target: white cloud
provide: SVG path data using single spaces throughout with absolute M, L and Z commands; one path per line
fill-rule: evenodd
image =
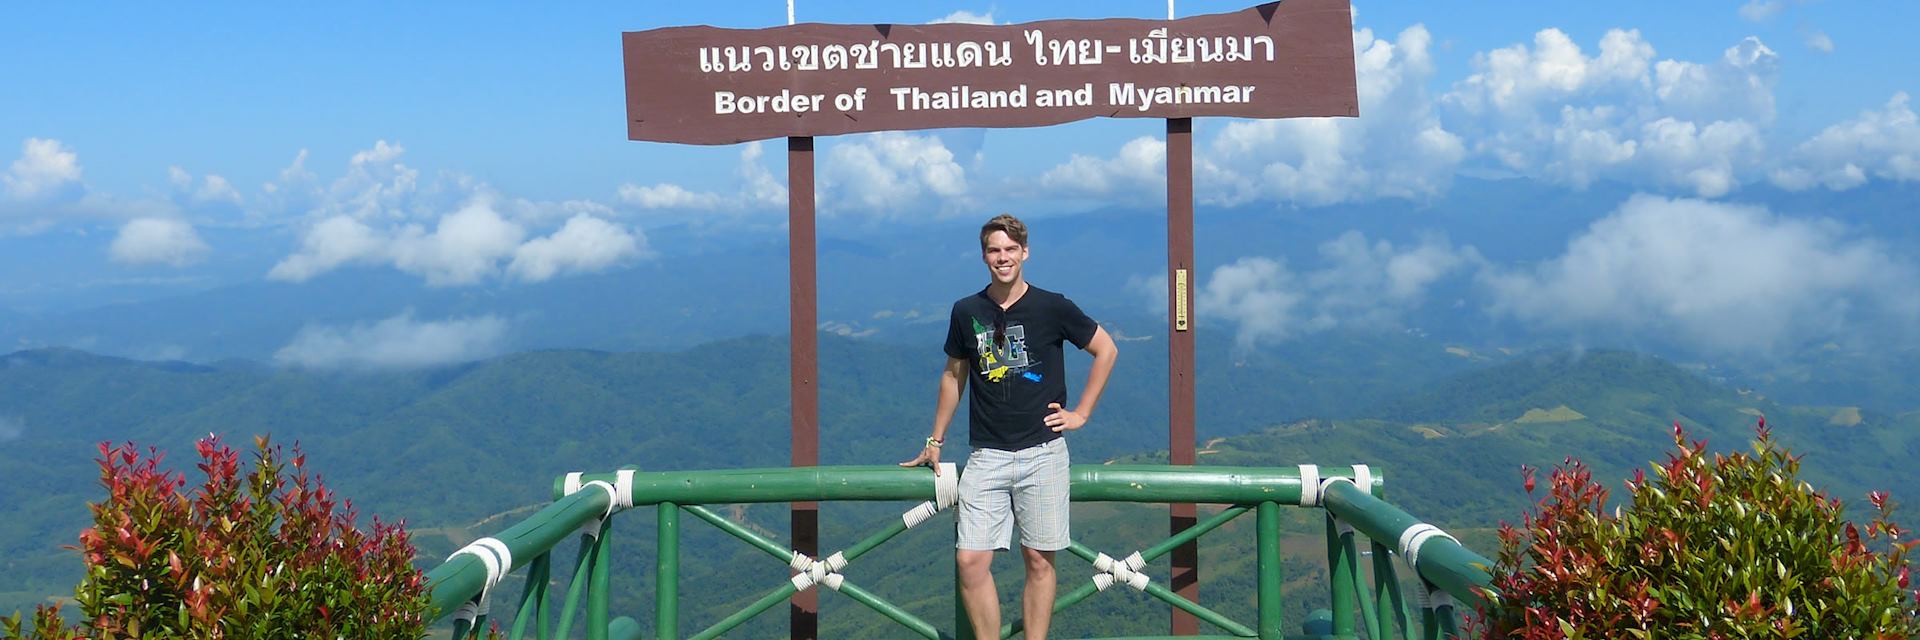
M 493 315 L 450 319 L 438 322 L 414 320 L 410 310 L 372 325 L 356 324 L 350 327 L 309 326 L 302 328 L 290 343 L 276 352 L 274 358 L 281 365 L 315 369 L 374 370 L 420 368 L 480 359 L 500 353 L 509 323 Z
M 1361 117 L 1230 121 L 1195 157 L 1196 192 L 1203 202 L 1232 205 L 1259 200 L 1315 205 L 1387 197 L 1422 199 L 1443 192 L 1466 151 L 1460 138 L 1440 124 L 1424 88 L 1434 72 L 1430 34 L 1418 24 L 1401 32 L 1392 42 L 1375 36 L 1368 28 L 1353 33 Z M 1047 188 L 1073 188 L 1088 195 L 1129 195 L 1160 192 L 1164 178 L 1165 147 L 1157 139 L 1143 138 L 1129 143 L 1116 158 L 1105 160 L 1077 155 L 1044 174 Z
M 1822 30 L 1814 29 L 1809 29 L 1803 33 L 1803 41 L 1808 48 L 1824 53 L 1831 53 L 1835 50 L 1835 45 L 1831 37 Z
M 1532 269 L 1488 269 L 1480 280 L 1494 296 L 1493 312 L 1544 327 L 1582 332 L 1615 332 L 1677 339 L 1714 352 L 1764 352 L 1812 337 L 1838 335 L 1864 318 L 1890 314 L 1907 327 L 1920 311 L 1914 303 L 1916 275 L 1914 265 L 1896 257 L 1876 242 L 1852 238 L 1836 223 L 1778 217 L 1757 207 L 1640 195 L 1569 242 L 1565 253 Z
M 211 174 L 203 176 L 196 187 L 193 175 L 179 167 L 169 167 L 169 182 L 172 186 L 175 201 L 183 205 L 196 207 L 215 206 L 230 208 L 237 208 L 244 202 L 241 194 L 222 176 Z
M 1739 16 L 1751 21 L 1758 22 L 1766 20 L 1786 10 L 1786 0 L 1749 0 L 1738 9 Z
M 1235 325 L 1236 345 L 1241 349 L 1344 326 L 1391 327 L 1413 310 L 1423 305 L 1428 292 L 1437 282 L 1485 263 L 1473 247 L 1456 247 L 1442 237 L 1428 237 L 1409 247 L 1398 247 L 1386 240 L 1370 242 L 1359 231 L 1350 231 L 1319 246 L 1320 266 L 1305 272 L 1294 272 L 1282 258 L 1246 257 L 1218 268 L 1195 290 L 1195 312 L 1199 318 L 1220 318 Z M 1164 275 L 1151 278 L 1135 278 L 1129 286 L 1150 301 L 1152 311 L 1164 312 L 1166 284 Z
M 1474 65 L 1478 70 L 1460 83 L 1444 98 L 1469 113 L 1497 113 L 1509 116 L 1533 117 L 1543 104 L 1554 107 L 1573 97 L 1603 90 L 1629 88 L 1645 82 L 1649 65 L 1654 53 L 1652 46 L 1643 40 L 1637 30 L 1611 30 L 1602 37 L 1599 55 L 1590 58 L 1562 30 L 1551 28 L 1536 32 L 1532 48 L 1518 44 L 1475 56 Z
M 1164 194 L 1166 146 L 1163 140 L 1148 135 L 1127 141 L 1113 159 L 1074 153 L 1067 162 L 1047 170 L 1039 179 L 1040 186 L 1049 192 L 1082 195 L 1104 196 Z
M 1721 60 L 1711 63 L 1662 60 L 1654 66 L 1654 91 L 1663 114 L 1692 120 L 1743 119 L 1758 122 L 1770 122 L 1775 114 L 1772 87 L 1778 75 L 1779 55 L 1756 37 L 1749 36 L 1723 52 Z
M 200 261 L 209 250 L 190 223 L 182 220 L 157 218 L 137 218 L 123 225 L 110 246 L 110 256 L 114 261 L 134 265 L 154 264 L 181 267 Z
M 0 174 L 0 182 L 11 197 L 21 200 L 47 200 L 78 195 L 82 170 L 76 153 L 57 140 L 29 138 L 23 142 L 21 156 L 12 163 L 5 174 Z
M 562 228 L 551 235 L 529 241 L 516 250 L 508 271 L 521 280 L 532 282 L 544 281 L 559 273 L 594 272 L 642 255 L 646 252 L 644 236 L 639 236 L 618 225 L 583 214 L 570 219 Z
M 419 172 L 398 162 L 405 149 L 382 141 L 353 155 L 344 176 L 321 188 L 319 179 L 304 167 L 308 156 L 303 150 L 275 183 L 270 183 L 263 198 L 274 206 L 304 208 L 300 217 L 313 221 L 303 230 L 300 247 L 269 270 L 270 279 L 299 282 L 348 265 L 386 265 L 424 278 L 430 286 L 474 285 L 509 273 L 523 281 L 538 282 L 560 275 L 601 270 L 644 255 L 644 235 L 604 221 L 617 213 L 612 208 L 590 200 L 540 201 L 509 197 L 488 185 L 465 175 L 443 172 L 432 181 L 421 181 Z
M 497 262 L 515 253 L 526 234 L 521 226 L 502 217 L 487 200 L 477 200 L 454 212 L 441 217 L 430 233 L 423 225 L 411 224 L 399 229 L 390 246 L 393 264 L 403 271 L 424 277 L 429 285 L 436 286 L 475 284 L 497 273 Z
M 707 210 L 718 209 L 726 202 L 719 194 L 708 192 L 694 192 L 669 182 L 652 185 L 642 185 L 624 184 L 618 190 L 619 199 L 624 203 L 646 209 L 676 209 Z
M 1797 147 L 1785 165 L 1774 171 L 1770 177 L 1775 184 L 1787 189 L 1800 190 L 1819 185 L 1835 191 L 1850 189 L 1864 184 L 1870 176 L 1901 182 L 1920 180 L 1920 119 L 1911 108 L 1909 96 L 1903 92 L 1894 95 L 1881 110 L 1864 112 L 1855 118 L 1829 127 Z
M 763 162 L 764 149 L 760 141 L 743 144 L 736 172 L 739 184 L 731 194 L 690 190 L 674 183 L 659 183 L 648 185 L 623 184 L 618 189 L 618 199 L 622 204 L 647 210 L 720 211 L 738 212 L 770 210 L 786 206 L 787 190 L 783 181 L 775 177 Z
M 966 24 L 991 25 L 996 24 L 993 16 L 993 12 L 989 11 L 983 14 L 973 12 L 966 10 L 957 10 L 941 18 L 931 21 L 931 24 L 953 23 Z
M 1537 32 L 1532 47 L 1517 45 L 1475 56 L 1476 71 L 1441 98 L 1449 126 L 1466 133 L 1474 153 L 1512 172 L 1578 188 L 1606 179 L 1685 190 L 1707 198 L 1723 195 L 1764 171 L 1765 127 L 1774 117 L 1773 87 L 1778 74 L 1779 56 L 1758 39 L 1750 37 L 1725 50 L 1718 61 L 1703 63 L 1668 59 L 1655 62 L 1655 49 L 1635 31 L 1611 30 L 1601 39 L 1598 54 L 1589 56 L 1559 29 Z
M 386 240 L 380 237 L 367 225 L 348 216 L 337 215 L 321 221 L 307 230 L 303 237 L 300 249 L 274 266 L 267 276 L 271 279 L 301 282 L 346 264 L 378 261 L 386 251 Z
M 0 415 L 0 442 L 6 442 L 17 439 L 25 433 L 25 424 L 24 420 L 16 416 L 12 416 Z
M 834 145 L 828 150 L 818 175 L 823 211 L 829 213 L 860 213 L 883 219 L 921 216 L 924 212 L 956 209 L 967 196 L 967 173 L 940 139 L 933 135 L 888 131 L 836 138 Z

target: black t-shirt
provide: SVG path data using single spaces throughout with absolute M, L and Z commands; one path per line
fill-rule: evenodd
M 1098 325 L 1066 297 L 1030 285 L 1026 293 L 1004 312 L 983 290 L 954 303 L 944 350 L 949 357 L 967 360 L 971 365 L 968 379 L 970 438 L 971 446 L 1016 451 L 1061 437 L 1044 424 L 1048 403 L 1059 403 L 1067 409 L 1063 341 L 1084 349 L 1096 333 Z M 1006 341 L 998 340 L 997 327 L 1005 327 Z

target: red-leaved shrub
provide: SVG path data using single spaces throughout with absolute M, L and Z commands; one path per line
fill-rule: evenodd
M 98 462 L 107 498 L 91 506 L 94 524 L 80 533 L 78 547 L 87 571 L 74 593 L 81 616 L 78 626 L 66 627 L 55 609 L 43 606 L 35 613 L 32 635 L 25 635 L 18 615 L 0 621 L 0 634 L 9 639 L 134 638 L 423 638 L 428 600 L 422 573 L 411 565 L 414 550 L 403 527 L 375 519 L 369 532 L 355 528 L 356 511 L 308 473 L 297 446 L 290 461 L 264 437 L 257 438 L 251 469 L 242 474 L 240 455 L 211 435 L 196 445 L 205 482 L 187 492 L 183 475 L 161 469 L 162 453 L 150 448 L 143 452 L 131 443 L 115 447 L 102 443 Z
M 1640 470 L 1626 484 L 1632 502 L 1607 513 L 1608 490 L 1592 480 L 1590 470 L 1572 457 L 1551 473 L 1549 489 L 1518 528 L 1502 523 L 1500 552 L 1493 573 L 1500 605 L 1477 613 L 1473 624 L 1484 638 L 1562 639 L 1701 638 L 1905 639 L 1920 636 L 1920 592 L 1910 591 L 1907 552 L 1917 544 L 1890 517 L 1893 506 L 1883 492 L 1870 493 L 1873 517 L 1864 527 L 1844 520 L 1841 500 L 1827 497 L 1798 478 L 1800 459 L 1773 441 L 1762 418 L 1751 453 L 1709 454 L 1703 441 L 1689 443 L 1678 422 L 1674 426 L 1675 450 L 1650 478 Z M 1532 469 L 1524 469 L 1528 491 L 1532 491 Z

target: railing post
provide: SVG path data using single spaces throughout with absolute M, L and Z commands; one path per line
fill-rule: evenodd
M 514 624 L 510 632 L 509 640 L 520 640 L 525 637 L 526 628 L 531 625 L 536 630 L 535 637 L 544 638 L 548 628 L 550 603 L 548 592 L 550 578 L 551 552 L 536 557 L 529 565 L 521 605 L 515 616 Z
M 678 637 L 677 620 L 677 589 L 679 546 L 679 506 L 667 501 L 657 506 L 656 614 L 656 637 L 660 640 L 672 640 Z
M 1325 519 L 1325 525 L 1331 605 L 1333 616 L 1334 634 L 1341 638 L 1355 638 L 1355 626 L 1356 576 L 1349 558 L 1352 548 L 1343 539 L 1337 519 L 1329 512 Z
M 593 547 L 593 562 L 589 580 L 587 609 L 586 636 L 587 640 L 607 640 L 610 620 L 609 606 L 610 586 L 610 542 L 612 518 L 608 518 L 601 524 L 600 533 Z
M 1406 615 L 1405 600 L 1400 588 L 1394 567 L 1391 549 L 1379 541 L 1371 541 L 1372 565 L 1375 587 L 1376 612 L 1378 620 L 1376 628 L 1378 636 L 1382 638 L 1396 637 L 1392 630 L 1397 626 L 1401 629 L 1398 637 L 1413 640 L 1411 625 Z
M 1259 504 L 1257 515 L 1257 593 L 1258 637 L 1262 640 L 1280 640 L 1284 637 L 1283 618 L 1283 570 L 1280 543 L 1280 512 L 1278 503 L 1268 501 Z

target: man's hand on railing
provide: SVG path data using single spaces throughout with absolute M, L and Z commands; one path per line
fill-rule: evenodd
M 940 447 L 929 444 L 913 459 L 898 464 L 903 467 L 930 466 L 936 476 L 940 475 Z

